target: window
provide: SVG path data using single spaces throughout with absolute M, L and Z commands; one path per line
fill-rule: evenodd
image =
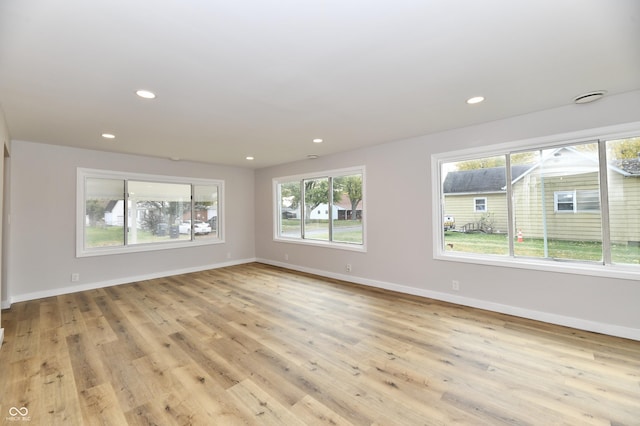
M 572 213 L 599 212 L 599 190 L 577 190 L 575 191 L 556 191 L 554 194 L 554 199 L 555 211 L 559 213 L 567 212 Z
M 616 264 L 632 264 L 636 265 L 640 263 L 640 153 L 640 137 L 610 140 L 606 142 L 607 174 L 607 184 L 609 227 L 609 234 L 611 250 L 611 263 Z
M 487 211 L 487 199 L 485 198 L 474 198 L 474 211 L 477 212 L 483 212 Z
M 345 248 L 360 249 L 364 248 L 364 168 L 322 172 L 312 176 L 285 177 L 274 179 L 274 187 L 276 211 L 275 238 L 282 241 L 316 244 L 328 244 Z
M 636 279 L 640 271 L 628 268 L 634 265 L 640 265 L 640 138 L 629 134 L 622 137 L 601 137 L 580 141 L 568 136 L 573 142 L 563 143 L 561 139 L 506 144 L 498 148 L 485 147 L 474 156 L 471 151 L 433 155 L 435 212 L 434 231 L 438 237 L 434 247 L 434 257 L 442 259 L 534 267 L 538 268 L 553 267 L 600 271 L 604 275 L 624 276 L 630 274 Z M 588 264 L 606 266 L 607 270 L 587 268 Z M 473 203 L 474 213 L 468 213 L 468 203 Z M 444 218 L 456 225 L 442 226 Z M 615 269 L 615 265 L 625 265 L 624 269 Z M 492 212 L 487 211 L 489 201 L 492 205 Z M 581 266 L 570 266 L 578 261 Z
M 505 194 L 506 180 L 505 157 L 480 157 L 467 160 L 446 162 L 442 163 L 442 204 L 443 224 L 442 231 L 446 240 L 445 250 L 453 252 L 468 252 L 504 255 L 509 254 L 508 231 L 509 224 Z M 481 234 L 485 237 L 480 244 L 463 236 Z M 489 201 L 491 205 L 491 212 L 487 211 Z
M 223 182 L 219 181 L 135 174 L 125 174 L 116 172 L 85 169 L 78 169 L 78 208 L 77 257 L 181 247 L 191 244 L 205 244 L 222 242 L 219 219 L 219 202 L 222 196 Z
M 575 212 L 574 206 L 575 207 L 574 201 L 575 197 L 575 191 L 558 191 L 554 193 L 555 211 L 558 212 Z

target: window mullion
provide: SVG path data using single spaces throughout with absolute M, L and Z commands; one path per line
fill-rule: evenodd
M 606 266 L 612 263 L 611 251 L 612 247 L 610 239 L 611 239 L 608 194 L 608 171 L 606 149 L 606 142 L 600 139 L 598 142 L 599 168 L 600 200 L 600 207 L 602 238 L 602 250 L 603 262 Z
M 300 185 L 300 195 L 301 193 L 300 201 L 301 221 L 300 219 L 301 233 L 301 238 L 303 239 L 307 238 L 305 237 L 306 225 L 305 227 L 306 216 L 306 191 L 305 180 L 301 178 Z
M 328 177 L 328 192 L 329 190 L 328 199 L 328 225 L 329 241 L 333 241 L 333 198 L 334 190 L 333 186 L 334 182 L 333 177 Z
M 513 201 L 512 184 L 511 161 L 510 154 L 505 154 L 506 180 L 507 214 L 507 223 L 511 225 L 507 227 L 507 232 L 509 256 L 513 257 L 515 256 L 514 239 L 513 237 L 515 229 L 515 216 L 513 212 Z
M 195 226 L 196 222 L 195 217 L 195 212 L 194 191 L 194 185 L 192 184 L 191 183 L 190 188 L 191 193 L 190 198 L 190 236 L 192 242 L 195 238 Z
M 128 180 L 126 179 L 122 182 L 124 182 L 123 207 L 123 221 L 124 225 L 123 227 L 124 237 L 123 242 L 124 240 L 124 247 L 128 247 L 128 240 L 129 234 L 128 236 L 129 222 L 129 199 Z

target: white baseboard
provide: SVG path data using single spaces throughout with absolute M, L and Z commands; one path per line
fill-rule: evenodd
M 516 316 L 593 332 L 640 341 L 640 329 L 593 321 L 501 304 L 488 301 L 428 290 L 381 281 L 341 274 L 274 261 L 268 259 L 252 258 L 190 268 L 175 270 L 105 281 L 89 283 L 75 286 L 62 287 L 38 292 L 27 293 L 10 297 L 8 301 L 2 301 L 2 309 L 7 309 L 13 303 L 112 286 L 206 270 L 255 262 L 259 262 L 284 268 L 364 285 L 457 304 Z M 0 343 L 1 345 L 4 330 L 0 328 Z
M 348 275 L 334 273 L 260 258 L 255 261 L 271 265 L 331 278 L 398 292 L 452 303 L 520 317 L 582 330 L 640 341 L 640 329 L 621 326 L 550 313 L 506 305 L 483 300 L 423 289 Z
M 201 266 L 176 270 L 169 270 L 156 273 L 130 277 L 126 277 L 119 279 L 88 283 L 79 285 L 54 288 L 54 289 L 9 296 L 8 306 L 2 306 L 3 309 L 9 308 L 13 303 L 38 299 L 89 290 L 153 279 L 161 278 L 183 274 L 226 267 L 255 262 L 256 258 L 251 258 Z

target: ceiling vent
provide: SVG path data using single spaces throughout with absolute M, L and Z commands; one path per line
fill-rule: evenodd
M 607 92 L 603 90 L 599 91 L 595 91 L 583 94 L 578 96 L 574 98 L 574 103 L 577 104 L 584 104 L 596 101 L 602 98 Z

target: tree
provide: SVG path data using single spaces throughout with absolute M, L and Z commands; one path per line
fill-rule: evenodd
M 329 178 L 317 178 L 315 179 L 307 179 L 303 180 L 305 197 L 304 204 L 304 215 L 305 219 L 309 219 L 312 211 L 320 205 L 329 203 Z M 297 209 L 300 205 L 301 196 L 300 191 L 300 181 L 293 181 L 284 183 L 280 185 L 281 208 Z M 333 190 L 333 202 L 335 203 L 340 201 L 342 194 L 342 186 L 335 178 Z
M 350 201 L 351 207 L 351 219 L 353 220 L 357 219 L 357 208 L 358 204 L 362 201 L 363 197 L 362 190 L 362 175 L 352 175 L 350 176 L 336 178 L 336 181 L 340 187 L 341 191 L 346 194 Z
M 309 219 L 312 211 L 321 204 L 329 204 L 329 178 L 317 178 L 315 179 L 306 179 L 303 181 L 305 193 L 305 219 Z M 333 185 L 333 195 L 332 199 L 334 203 L 339 202 L 341 198 L 342 193 L 340 185 Z
M 281 202 L 283 202 L 282 208 L 283 207 L 289 208 L 294 210 L 298 208 L 300 201 L 300 181 L 294 181 L 281 184 L 280 189 Z M 286 200 L 286 205 L 284 204 L 284 200 Z
M 461 171 L 472 170 L 489 168 L 502 167 L 506 166 L 506 161 L 505 156 L 496 156 L 494 157 L 487 157 L 478 159 L 463 161 L 455 163 L 457 171 Z M 511 165 L 522 164 L 526 164 L 535 163 L 537 156 L 537 151 L 530 151 L 528 152 L 523 152 L 510 154 Z
M 142 228 L 155 233 L 160 223 L 174 224 L 177 219 L 181 221 L 184 213 L 192 209 L 190 204 L 177 201 L 157 201 L 146 200 L 142 201 L 137 201 L 136 208 L 143 211 L 141 222 Z
M 500 167 L 504 167 L 506 163 L 504 156 L 500 156 L 496 157 L 489 157 L 478 159 L 464 161 L 456 163 L 456 167 L 458 171 L 463 171 L 480 169 L 489 168 Z
M 95 199 L 87 199 L 86 204 L 86 213 L 89 218 L 90 225 L 95 226 L 97 222 L 104 219 L 104 215 L 106 207 L 106 203 L 103 201 Z
M 312 211 L 318 206 L 323 203 L 328 204 L 328 195 L 329 191 L 328 186 L 328 178 L 323 178 L 321 179 L 314 179 L 304 180 L 305 202 L 305 219 L 309 219 Z
M 640 157 L 640 136 L 635 138 L 624 139 L 617 141 L 609 141 L 607 145 L 609 152 L 610 160 L 634 159 Z

